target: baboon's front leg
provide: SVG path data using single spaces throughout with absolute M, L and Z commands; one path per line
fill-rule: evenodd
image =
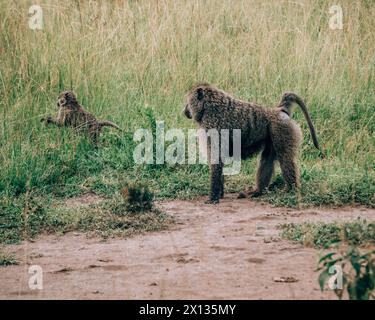
M 46 116 L 48 117 L 43 117 L 41 120 L 41 122 L 43 122 L 47 124 L 47 125 L 49 124 L 53 124 L 60 127 L 61 125 L 58 121 L 54 119 L 50 116 Z
M 224 176 L 222 173 L 221 182 L 221 191 L 220 198 L 223 199 L 224 197 Z
M 219 203 L 219 199 L 223 196 L 223 164 L 219 163 L 221 164 L 215 164 L 211 165 L 211 169 L 210 188 L 210 195 L 209 200 L 205 202 L 211 204 L 215 204 Z

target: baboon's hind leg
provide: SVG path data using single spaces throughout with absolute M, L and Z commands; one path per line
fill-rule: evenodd
M 91 133 L 90 139 L 91 137 L 91 142 L 96 148 L 98 144 L 98 135 L 97 133 L 93 133 L 92 135 Z
M 298 189 L 300 186 L 300 175 L 298 166 L 297 161 L 298 145 L 296 141 L 291 140 L 287 142 L 281 142 L 277 145 L 276 152 L 277 158 L 280 164 L 281 171 L 286 184 L 287 190 Z
M 96 149 L 98 146 L 98 142 L 100 133 L 100 129 L 93 129 L 89 134 L 89 135 L 90 140 L 92 144 Z
M 287 189 L 288 190 L 299 189 L 300 187 L 300 175 L 299 170 L 295 156 L 291 155 L 283 154 L 279 157 L 278 157 L 280 164 L 282 174 L 286 183 Z
M 275 151 L 270 141 L 265 147 L 262 152 L 260 161 L 256 177 L 256 186 L 254 190 L 249 194 L 254 197 L 260 196 L 270 183 L 272 176 L 274 172 L 274 164 L 276 157 Z
M 280 164 L 282 174 L 286 184 L 287 190 L 299 189 L 300 185 L 300 174 L 299 169 L 297 163 L 298 152 L 300 144 L 302 138 L 302 134 L 298 126 L 291 122 L 276 126 L 272 129 L 272 138 L 277 158 Z
M 274 170 L 274 163 L 276 159 L 276 154 L 271 142 L 268 142 L 264 148 L 261 154 L 261 158 L 258 167 L 256 178 L 256 186 L 252 191 L 248 192 L 240 192 L 237 198 L 244 198 L 249 195 L 253 197 L 257 197 L 260 196 L 270 183 Z

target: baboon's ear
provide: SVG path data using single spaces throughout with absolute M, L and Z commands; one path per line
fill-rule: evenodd
M 198 100 L 202 100 L 204 96 L 204 93 L 202 88 L 198 88 L 197 91 L 197 96 Z

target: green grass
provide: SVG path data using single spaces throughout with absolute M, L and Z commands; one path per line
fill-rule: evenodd
M 321 222 L 315 223 L 307 222 L 299 224 L 291 223 L 283 224 L 279 226 L 281 230 L 280 237 L 300 243 L 306 246 L 310 246 L 320 248 L 327 248 L 332 244 L 339 242 L 343 242 L 355 246 L 364 246 L 375 245 L 375 222 L 367 222 L 366 220 L 358 219 L 358 221 L 341 223 L 336 222 L 332 223 L 325 223 Z
M 304 139 L 300 160 L 302 178 L 301 205 L 344 204 L 357 203 L 375 207 L 375 100 L 374 81 L 375 9 L 368 1 L 341 1 L 344 12 L 344 29 L 335 31 L 328 28 L 329 8 L 325 1 L 199 1 L 151 1 L 97 2 L 61 1 L 39 1 L 43 9 L 44 28 L 41 32 L 29 29 L 26 16 L 30 1 L 4 2 L 0 4 L 1 21 L 0 52 L 0 230 L 11 238 L 15 232 L 27 235 L 44 228 L 43 220 L 29 231 L 25 225 L 25 212 L 30 212 L 32 219 L 39 220 L 40 210 L 47 210 L 56 200 L 90 191 L 113 198 L 125 181 L 136 181 L 147 184 L 157 199 L 174 198 L 190 198 L 209 193 L 208 168 L 200 165 L 135 165 L 132 156 L 134 145 L 132 134 L 138 128 L 151 128 L 157 119 L 165 122 L 166 128 L 193 128 L 194 124 L 181 114 L 185 94 L 193 83 L 203 81 L 211 82 L 240 98 L 271 106 L 276 105 L 284 91 L 295 91 L 306 100 L 322 146 L 327 157 L 322 160 L 312 144 L 303 116 L 297 111 L 294 117 L 303 127 Z M 85 108 L 99 117 L 118 123 L 127 132 L 123 134 L 106 128 L 98 150 L 93 150 L 87 141 L 69 130 L 43 126 L 39 121 L 42 116 L 56 112 L 55 101 L 59 91 L 73 89 Z M 234 192 L 250 187 L 254 181 L 256 158 L 243 163 L 241 174 L 227 178 L 226 189 Z M 276 189 L 263 196 L 264 200 L 277 205 L 296 206 L 295 196 Z M 37 199 L 43 205 L 34 212 L 28 199 Z

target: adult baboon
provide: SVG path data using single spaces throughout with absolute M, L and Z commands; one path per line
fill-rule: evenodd
M 103 126 L 108 126 L 113 127 L 119 130 L 121 130 L 117 125 L 109 121 L 100 121 L 95 118 L 92 114 L 84 110 L 82 106 L 78 102 L 76 96 L 73 92 L 69 91 L 65 91 L 59 94 L 57 102 L 58 112 L 56 119 L 54 119 L 50 116 L 40 119 L 47 124 L 54 124 L 60 127 L 64 126 L 69 127 L 73 127 L 78 131 L 87 133 L 92 142 L 96 145 Z
M 299 188 L 300 184 L 299 170 L 296 162 L 300 143 L 302 138 L 302 133 L 298 124 L 291 119 L 294 103 L 298 104 L 302 110 L 309 126 L 314 145 L 319 150 L 319 146 L 313 125 L 303 100 L 294 93 L 284 93 L 281 102 L 277 108 L 266 108 L 259 105 L 238 100 L 227 93 L 209 84 L 199 84 L 192 88 L 187 95 L 187 103 L 184 109 L 185 116 L 196 121 L 200 128 L 207 130 L 212 129 L 217 129 L 220 135 L 221 129 L 241 129 L 241 158 L 245 159 L 261 151 L 261 157 L 256 177 L 256 187 L 249 194 L 253 196 L 259 196 L 269 184 L 274 171 L 274 161 L 279 161 L 284 179 L 287 185 L 288 189 Z M 208 203 L 218 203 L 223 196 L 223 158 L 218 164 L 211 164 L 211 188 Z

